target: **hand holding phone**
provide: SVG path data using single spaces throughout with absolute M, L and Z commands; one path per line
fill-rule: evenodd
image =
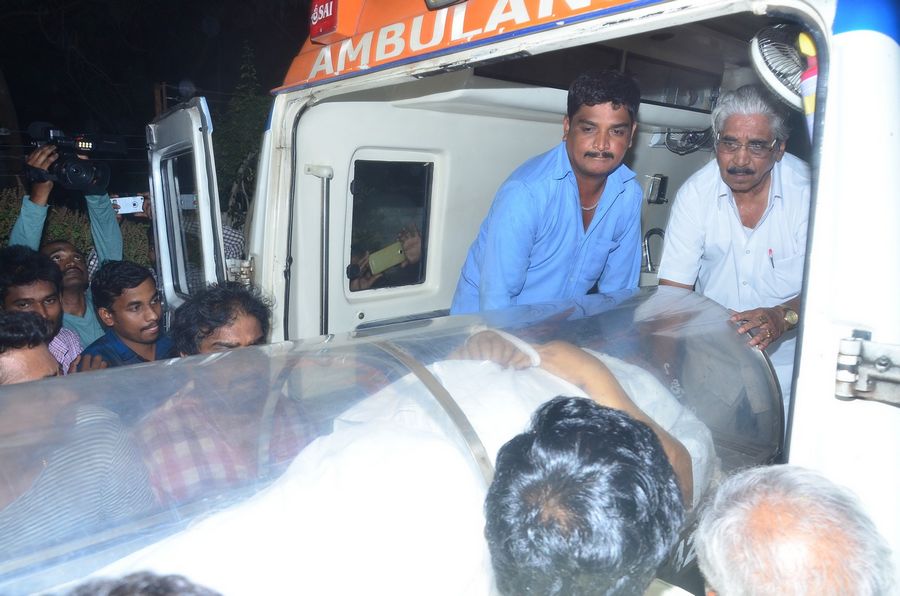
M 406 259 L 403 246 L 400 242 L 396 242 L 369 255 L 368 260 L 369 268 L 372 275 L 376 275 L 394 266 L 398 265 Z
M 141 213 L 143 210 L 144 197 L 140 195 L 136 195 L 132 196 L 111 197 L 112 204 L 118 215 L 122 215 L 134 213 Z

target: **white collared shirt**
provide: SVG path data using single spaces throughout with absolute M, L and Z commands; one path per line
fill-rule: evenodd
M 678 191 L 667 225 L 659 278 L 694 286 L 697 291 L 728 308 L 738 311 L 778 305 L 798 295 L 801 290 L 806 244 L 810 194 L 810 172 L 806 163 L 792 155 L 786 154 L 772 169 L 769 197 L 765 211 L 754 230 L 743 226 L 731 191 L 721 178 L 717 162 L 713 160 L 689 178 Z

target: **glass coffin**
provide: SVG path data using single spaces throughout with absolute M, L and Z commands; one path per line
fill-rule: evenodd
M 579 388 L 542 368 L 534 345 L 561 339 L 600 358 L 639 407 L 680 441 L 691 454 L 694 502 L 724 473 L 736 468 L 771 462 L 780 454 L 783 432 L 781 399 L 766 357 L 736 334 L 725 310 L 697 295 L 673 287 L 633 294 L 587 296 L 579 302 L 516 308 L 478 316 L 436 318 L 362 330 L 347 336 L 327 337 L 84 374 L 4 388 L 0 396 L 4 432 L 0 437 L 4 470 L 0 516 L 0 593 L 16 594 L 74 586 L 91 575 L 116 576 L 140 570 L 179 574 L 226 594 L 301 593 L 494 594 L 484 528 L 483 503 L 498 448 L 526 428 L 535 409 L 557 395 L 585 395 Z M 499 330 L 503 350 L 516 356 L 517 369 L 479 358 L 485 330 Z M 675 577 L 689 564 L 689 548 L 682 543 L 660 575 Z

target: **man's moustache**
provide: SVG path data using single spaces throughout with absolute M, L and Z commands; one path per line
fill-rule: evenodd
M 584 157 L 593 158 L 597 158 L 614 159 L 615 155 L 610 152 L 587 152 Z
M 727 169 L 727 172 L 732 175 L 755 175 L 755 170 L 748 168 L 732 167 Z

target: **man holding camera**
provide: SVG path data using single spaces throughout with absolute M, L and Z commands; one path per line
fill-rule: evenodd
M 24 197 L 21 212 L 10 234 L 10 243 L 28 246 L 50 257 L 62 272 L 63 278 L 61 299 L 63 308 L 63 326 L 77 333 L 83 346 L 87 346 L 103 335 L 104 331 L 97 318 L 90 294 L 86 256 L 67 240 L 52 240 L 41 246 L 40 242 L 47 215 L 49 195 L 54 183 L 46 177 L 47 171 L 59 156 L 56 147 L 48 144 L 40 147 L 30 154 L 26 161 L 27 166 L 45 174 L 44 181 L 34 181 L 31 186 L 31 194 Z M 109 196 L 105 194 L 85 196 L 93 241 L 101 263 L 111 260 L 121 260 L 123 256 L 123 245 L 121 233 Z

